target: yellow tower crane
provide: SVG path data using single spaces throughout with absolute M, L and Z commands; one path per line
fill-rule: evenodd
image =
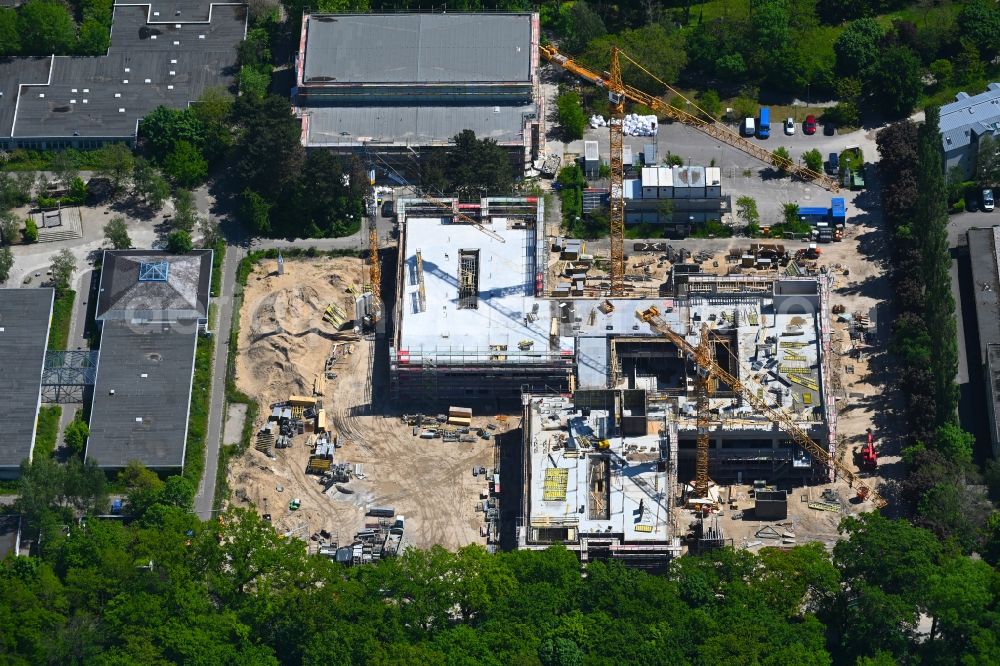
M 855 472 L 832 456 L 825 449 L 815 442 L 797 424 L 791 416 L 778 407 L 768 404 L 762 393 L 758 394 L 719 365 L 712 355 L 710 346 L 706 346 L 707 330 L 703 327 L 702 340 L 698 347 L 692 345 L 665 322 L 656 306 L 635 313 L 637 317 L 648 324 L 652 330 L 666 337 L 673 342 L 684 355 L 693 360 L 706 375 L 723 383 L 740 396 L 761 414 L 776 424 L 802 448 L 814 458 L 835 469 L 846 479 L 851 487 L 856 487 L 858 499 L 871 501 L 875 508 L 883 508 L 887 502 L 870 486 L 863 481 Z M 707 454 L 704 474 L 707 488 Z M 699 409 L 699 439 L 701 434 L 701 414 Z M 699 462 L 699 476 L 701 471 Z
M 747 140 L 728 127 L 712 120 L 710 115 L 616 47 L 612 47 L 610 70 L 599 74 L 576 62 L 550 45 L 541 45 L 540 50 L 542 57 L 569 72 L 595 85 L 607 89 L 611 110 L 611 119 L 609 123 L 611 180 L 609 201 L 611 284 L 612 296 L 624 295 L 624 197 L 623 124 L 625 100 L 644 105 L 660 115 L 682 123 L 804 180 L 813 182 L 836 193 L 839 189 L 837 180 L 765 149 L 757 144 Z M 623 83 L 621 76 L 620 58 L 625 59 L 655 80 L 702 114 L 696 115 L 668 104 L 658 98 Z

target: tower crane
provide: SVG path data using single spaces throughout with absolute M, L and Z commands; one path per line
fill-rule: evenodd
M 713 357 L 710 345 L 706 345 L 708 331 L 707 325 L 703 325 L 701 342 L 698 347 L 692 345 L 666 323 L 654 305 L 645 310 L 637 311 L 636 316 L 642 321 L 647 323 L 653 331 L 664 336 L 674 343 L 683 354 L 694 361 L 700 372 L 725 384 L 765 417 L 775 423 L 803 449 L 813 457 L 836 469 L 852 487 L 856 486 L 858 499 L 870 500 L 876 508 L 883 508 L 888 502 L 867 484 L 852 470 L 832 456 L 804 432 L 792 418 L 778 407 L 771 406 L 764 398 L 719 365 Z M 700 391 L 698 397 L 699 415 L 698 424 L 699 428 L 698 475 L 701 476 L 702 435 L 701 396 Z M 707 491 L 707 445 L 704 460 L 704 482 Z M 700 477 L 695 484 L 696 491 L 699 486 Z
M 540 45 L 542 58 L 591 83 L 607 90 L 611 109 L 611 119 L 609 123 L 611 180 L 609 201 L 611 285 L 611 294 L 616 297 L 624 294 L 624 202 L 623 125 L 625 100 L 644 105 L 661 115 L 689 126 L 761 160 L 834 192 L 840 190 L 837 180 L 765 149 L 745 139 L 726 126 L 667 104 L 658 98 L 622 82 L 620 58 L 624 58 L 706 116 L 710 115 L 650 72 L 640 64 L 616 47 L 612 47 L 609 72 L 599 74 L 576 62 L 550 45 Z

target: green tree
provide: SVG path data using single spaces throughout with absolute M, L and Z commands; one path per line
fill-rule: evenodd
M 1000 186 L 1000 142 L 987 132 L 979 137 L 978 146 L 976 172 L 977 179 L 982 185 L 995 187 Z
M 57 291 L 64 291 L 70 288 L 71 279 L 77 267 L 75 257 L 69 249 L 61 249 L 52 260 L 51 268 L 52 274 L 52 282 Z
M 18 17 L 15 9 L 8 7 L 2 7 L 0 10 L 0 55 L 15 55 L 19 53 L 21 49 L 19 28 L 18 25 Z
M 988 0 L 974 0 L 964 5 L 957 18 L 957 26 L 961 34 L 970 40 L 983 55 L 989 57 L 995 55 L 1000 49 L 1000 10 L 995 3 Z
M 111 143 L 103 146 L 93 153 L 93 160 L 96 167 L 95 171 L 100 176 L 108 178 L 115 192 L 119 193 L 130 183 L 135 166 L 135 162 L 132 152 L 124 143 Z
M 930 70 L 935 79 L 939 87 L 947 86 L 952 80 L 954 70 L 951 61 L 946 59 L 939 59 L 932 62 L 930 66 Z
M 784 160 L 775 165 L 781 175 L 787 175 L 788 171 L 788 163 L 791 162 L 791 156 L 787 148 L 780 146 L 773 151 L 773 154 L 781 160 Z
M 873 18 L 863 18 L 850 23 L 839 35 L 834 45 L 834 49 L 836 56 L 836 67 L 839 74 L 843 76 L 854 77 L 863 77 L 874 67 L 879 63 L 879 44 L 885 35 L 884 31 L 880 24 Z
M 79 171 L 76 159 L 77 151 L 67 150 L 53 152 L 50 162 L 49 168 L 63 186 L 68 187 L 79 177 Z
M 100 56 L 106 56 L 110 43 L 110 35 L 108 25 L 105 24 L 94 18 L 87 18 L 80 24 L 79 36 L 79 40 L 77 48 L 77 52 L 83 55 Z
M 193 231 L 198 223 L 198 214 L 193 194 L 190 190 L 184 189 L 178 189 L 174 195 L 174 207 L 175 211 L 172 220 L 172 227 L 189 233 Z
M 560 9 L 560 23 L 559 30 L 563 38 L 560 46 L 568 53 L 573 54 L 579 53 L 593 40 L 605 36 L 607 32 L 605 25 L 599 14 L 594 11 L 587 2 L 574 2 L 572 3 L 564 3 Z
M 20 223 L 16 216 L 11 211 L 0 211 L 0 244 L 7 245 L 13 244 L 17 239 L 20 233 Z
M 2 247 L 0 250 L 0 283 L 5 283 L 8 279 L 15 260 L 12 252 L 9 247 Z
M 233 106 L 233 97 L 226 89 L 219 87 L 207 88 L 196 103 L 190 107 L 191 111 L 198 119 L 204 128 L 205 138 L 203 144 L 203 153 L 210 164 L 222 158 L 233 145 L 233 136 L 230 124 L 230 116 Z
M 508 152 L 493 139 L 488 138 L 478 139 L 472 130 L 464 130 L 454 137 L 454 147 L 449 150 L 446 159 L 445 172 L 454 191 L 470 196 L 478 196 L 484 193 L 497 194 L 509 193 L 513 186 L 513 170 Z
M 164 160 L 164 170 L 177 184 L 186 187 L 191 187 L 199 185 L 207 178 L 208 164 L 198 148 L 185 141 L 178 141 L 173 150 Z
M 172 253 L 183 254 L 189 252 L 193 249 L 193 242 L 190 233 L 184 230 L 177 229 L 169 233 L 167 240 L 167 250 Z
M 202 237 L 201 246 L 207 248 L 213 248 L 224 240 L 217 219 L 206 216 L 200 217 L 199 221 L 198 230 Z
M 271 79 L 271 65 L 262 65 L 260 66 L 242 66 L 239 72 L 239 87 L 240 93 L 252 100 L 262 100 L 268 95 Z
M 958 363 L 954 296 L 952 296 L 950 274 L 951 260 L 947 235 L 948 216 L 947 193 L 944 180 L 938 127 L 939 109 L 930 106 L 925 112 L 925 122 L 918 135 L 918 165 L 917 182 L 919 195 L 915 209 L 914 230 L 921 252 L 926 288 L 926 310 L 924 318 L 931 340 L 931 368 L 934 378 L 934 390 L 938 424 L 951 423 L 956 418 L 957 400 L 957 388 L 954 381 Z
M 24 239 L 27 244 L 38 242 L 39 232 L 37 225 L 31 218 L 25 220 Z
M 143 118 L 139 126 L 139 134 L 143 144 L 154 161 L 159 163 L 167 159 L 181 141 L 193 146 L 200 147 L 205 143 L 206 126 L 195 110 L 197 105 L 183 109 L 174 109 L 161 105 Z
M 654 23 L 634 30 L 626 29 L 614 35 L 609 35 L 592 40 L 578 59 L 583 63 L 602 71 L 607 70 L 610 65 L 610 50 L 613 45 L 630 54 L 642 54 L 641 60 L 644 66 L 656 77 L 666 82 L 676 81 L 681 71 L 688 62 L 683 33 L 658 23 Z M 640 89 L 647 90 L 662 90 L 662 85 L 653 78 L 627 61 L 621 62 L 623 81 Z
M 802 158 L 807 167 L 813 171 L 821 173 L 823 170 L 823 157 L 819 150 L 814 148 L 802 154 Z
M 115 216 L 104 225 L 103 230 L 105 238 L 112 246 L 116 250 L 126 250 L 132 248 L 132 242 L 127 230 L 126 221 L 123 216 Z
M 915 54 L 907 47 L 895 46 L 882 50 L 880 64 L 872 72 L 869 79 L 869 87 L 878 109 L 890 117 L 896 118 L 908 115 L 913 109 L 919 97 L 922 87 L 920 63 Z
M 261 195 L 270 203 L 278 201 L 281 195 L 294 189 L 300 173 L 305 156 L 300 141 L 301 125 L 290 112 L 288 99 L 272 96 L 260 101 L 239 99 L 233 112 L 241 131 L 241 139 L 236 148 L 236 156 L 233 166 L 234 175 L 248 188 Z
M 63 438 L 64 443 L 74 456 L 82 456 L 84 452 L 90 433 L 88 425 L 83 420 L 75 419 L 66 426 L 64 431 Z
M 701 110 L 704 111 L 703 116 L 707 116 L 705 120 L 717 120 L 722 110 L 721 100 L 718 93 L 714 90 L 707 90 L 699 95 L 697 103 Z
M 265 200 L 262 196 L 247 187 L 242 194 L 241 211 L 242 217 L 250 226 L 255 233 L 261 235 L 266 235 L 271 231 L 270 220 L 270 210 L 272 205 Z
M 69 55 L 76 45 L 76 26 L 66 6 L 53 0 L 30 0 L 18 10 L 18 30 L 24 55 L 49 55 L 54 54 Z
M 747 230 L 748 235 L 754 235 L 760 231 L 759 223 L 760 219 L 756 200 L 751 196 L 745 195 L 738 198 L 736 202 L 736 206 L 737 216 Z
M 134 173 L 133 183 L 135 195 L 141 198 L 152 212 L 160 210 L 170 195 L 170 186 L 157 169 L 148 162 L 137 157 Z
M 563 132 L 564 141 L 582 140 L 587 121 L 579 96 L 576 92 L 569 91 L 559 95 L 556 102 L 558 113 L 559 123 Z
M 142 516 L 150 506 L 157 502 L 159 495 L 163 488 L 164 484 L 157 474 L 147 468 L 138 461 L 133 459 L 119 474 L 118 480 L 126 489 L 126 510 L 128 514 L 138 517 Z

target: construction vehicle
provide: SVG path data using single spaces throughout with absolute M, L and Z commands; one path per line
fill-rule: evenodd
M 874 436 L 871 428 L 867 428 L 867 439 L 866 443 L 861 450 L 861 468 L 873 472 L 877 469 L 878 463 L 878 458 L 874 443 Z
M 609 72 L 598 74 L 561 53 L 553 45 L 540 45 L 540 53 L 542 57 L 569 72 L 607 90 L 611 115 L 609 124 L 610 142 L 610 182 L 609 211 L 611 250 L 610 259 L 610 289 L 613 296 L 624 295 L 624 188 L 623 135 L 624 104 L 625 100 L 648 107 L 659 115 L 689 126 L 717 140 L 721 141 L 787 173 L 815 183 L 833 192 L 840 191 L 837 180 L 768 150 L 742 136 L 728 127 L 713 120 L 705 120 L 713 117 L 616 47 L 612 47 Z M 625 59 L 701 114 L 697 115 L 666 103 L 658 98 L 622 83 L 620 57 Z
M 853 487 L 857 487 L 857 496 L 860 501 L 870 500 L 877 509 L 886 506 L 886 500 L 880 496 L 852 470 L 832 456 L 804 432 L 789 414 L 785 413 L 780 406 L 771 406 L 765 399 L 767 392 L 754 390 L 720 366 L 711 355 L 705 341 L 709 337 L 708 323 L 703 323 L 701 332 L 702 340 L 698 347 L 693 346 L 682 336 L 669 327 L 655 306 L 635 313 L 638 318 L 649 325 L 651 329 L 667 338 L 706 375 L 726 385 L 761 414 L 779 426 L 799 446 L 814 458 L 835 469 Z M 708 483 L 706 455 L 704 478 L 696 478 L 695 485 L 696 491 L 701 484 L 707 490 Z M 699 436 L 701 422 L 699 417 Z M 697 474 L 701 477 L 700 467 Z M 739 362 L 734 356 L 734 362 Z

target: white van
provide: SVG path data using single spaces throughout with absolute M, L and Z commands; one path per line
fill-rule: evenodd
M 746 117 L 741 126 L 741 133 L 746 137 L 751 137 L 755 136 L 756 132 L 756 123 L 755 118 L 751 117 Z

